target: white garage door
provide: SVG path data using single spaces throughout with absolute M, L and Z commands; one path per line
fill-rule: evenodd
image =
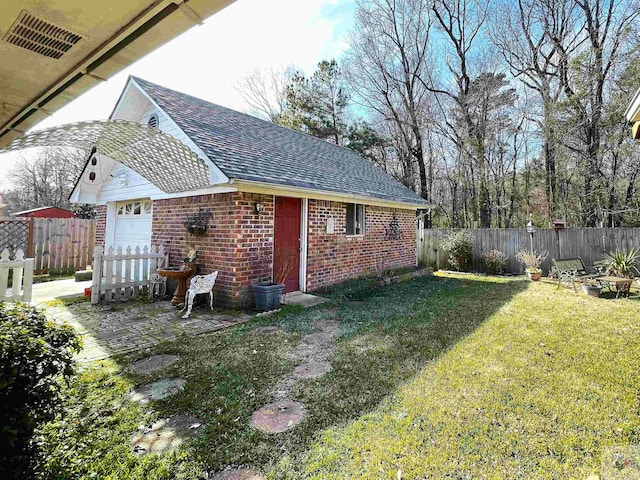
M 115 225 L 114 240 L 113 245 L 116 250 L 120 245 L 124 251 L 127 246 L 131 246 L 133 252 L 138 245 L 142 249 L 145 245 L 150 247 L 152 228 L 152 202 L 149 200 L 134 200 L 136 201 L 119 202 L 116 206 Z

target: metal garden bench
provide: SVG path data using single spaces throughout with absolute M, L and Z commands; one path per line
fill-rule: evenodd
M 604 275 L 599 269 L 596 269 L 597 273 L 592 272 L 588 272 L 581 258 L 579 256 L 574 258 L 558 259 L 552 258 L 552 275 L 555 275 L 558 280 L 558 286 L 560 287 L 563 282 L 571 284 L 577 294 L 576 282 L 581 284 L 590 279 L 595 279 Z

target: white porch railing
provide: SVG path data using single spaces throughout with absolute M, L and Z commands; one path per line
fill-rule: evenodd
M 152 246 L 150 250 L 146 245 L 141 251 L 139 246 L 132 252 L 131 247 L 127 247 L 123 253 L 122 246 L 114 250 L 111 246 L 105 254 L 103 246 L 96 246 L 94 249 L 91 304 L 96 304 L 103 300 L 107 302 L 127 300 L 148 292 L 150 281 L 150 275 L 156 272 L 158 268 L 164 264 L 165 256 L 163 247 Z
M 31 302 L 32 292 L 34 259 L 24 259 L 24 252 L 20 249 L 16 250 L 15 259 L 10 260 L 10 253 L 8 249 L 4 249 L 0 255 L 0 301 L 6 301 L 15 302 L 20 301 L 27 302 Z M 8 282 L 10 270 L 12 270 L 12 286 L 10 296 L 8 293 Z

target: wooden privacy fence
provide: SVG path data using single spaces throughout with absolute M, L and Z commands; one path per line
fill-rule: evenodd
M 9 250 L 5 248 L 0 255 L 0 301 L 6 301 L 15 302 L 19 301 L 30 302 L 32 294 L 33 272 L 33 259 L 25 259 L 23 251 L 18 249 L 13 260 L 11 259 Z M 8 281 L 11 275 L 12 282 L 11 295 L 8 294 Z
M 85 269 L 92 261 L 92 250 L 95 243 L 95 220 L 89 219 L 67 218 L 63 219 L 53 218 L 31 218 L 27 248 L 27 254 L 34 257 L 34 266 L 36 273 L 51 273 L 72 272 Z
M 95 243 L 95 229 L 96 221 L 92 219 L 64 218 L 32 218 L 24 219 L 13 218 L 9 219 L 0 219 L 0 250 L 8 249 L 12 255 L 19 249 L 26 253 L 27 257 L 34 259 L 34 269 L 36 274 L 71 272 L 84 269 L 91 264 L 93 247 Z
M 149 292 L 150 275 L 156 272 L 159 267 L 165 264 L 165 255 L 163 247 L 152 246 L 150 250 L 147 245 L 141 250 L 138 245 L 133 252 L 130 246 L 124 250 L 119 246 L 115 252 L 112 246 L 105 252 L 103 246 L 95 246 L 93 256 L 93 266 L 91 304 L 96 304 L 103 300 L 107 302 L 127 300 Z
M 532 248 L 539 252 L 544 250 L 549 254 L 541 266 L 546 273 L 551 269 L 551 258 L 564 258 L 581 257 L 587 268 L 592 268 L 594 263 L 602 258 L 603 254 L 618 249 L 625 250 L 635 247 L 640 247 L 640 228 L 572 228 L 559 230 L 536 229 L 532 236 L 523 229 L 466 229 L 473 241 L 473 260 L 472 269 L 476 271 L 484 271 L 484 255 L 494 249 L 502 251 L 508 255 L 505 273 L 522 273 L 524 270 L 514 257 L 519 250 Z M 419 230 L 418 235 L 418 263 L 435 268 L 449 268 L 446 253 L 440 247 L 441 241 L 455 230 L 439 229 L 435 230 Z

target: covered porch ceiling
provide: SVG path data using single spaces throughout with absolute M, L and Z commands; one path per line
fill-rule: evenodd
M 4 0 L 2 4 L 2 15 L 0 19 L 0 147 L 6 146 L 37 123 L 98 83 L 107 79 L 137 60 L 223 8 L 236 0 L 112 0 L 105 2 L 78 0 Z

